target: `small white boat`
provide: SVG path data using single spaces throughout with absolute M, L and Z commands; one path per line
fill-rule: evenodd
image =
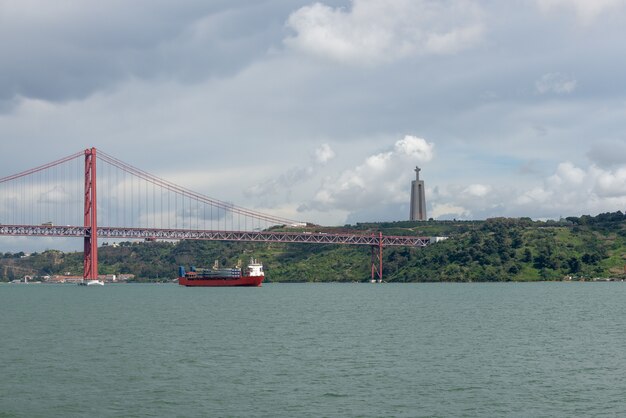
M 79 285 L 86 286 L 98 285 L 103 286 L 104 284 L 104 282 L 99 280 L 85 280 L 77 284 Z

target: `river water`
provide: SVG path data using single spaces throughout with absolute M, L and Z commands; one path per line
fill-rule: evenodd
M 85 287 L 68 285 L 0 285 L 0 417 L 130 416 L 135 417 L 291 417 L 548 416 L 626 416 L 626 283 L 509 283 L 497 284 L 267 284 L 260 288 L 186 288 L 174 285 L 115 285 Z

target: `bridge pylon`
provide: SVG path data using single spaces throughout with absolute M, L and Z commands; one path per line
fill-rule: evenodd
M 382 232 L 379 232 L 378 241 L 377 245 L 371 245 L 371 281 L 381 283 L 383 279 L 383 239 Z
M 84 225 L 85 229 L 84 244 L 84 266 L 83 279 L 97 280 L 98 276 L 97 215 L 97 199 L 96 176 L 96 148 L 85 149 L 85 177 L 84 200 Z

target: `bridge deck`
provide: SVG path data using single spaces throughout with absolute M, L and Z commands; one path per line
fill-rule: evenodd
M 173 240 L 184 239 L 226 241 L 268 242 L 287 243 L 312 243 L 379 246 L 381 242 L 381 238 L 377 235 L 353 234 L 340 234 L 313 232 L 307 232 L 231 231 L 172 229 L 105 227 L 99 226 L 96 231 L 99 238 L 120 239 L 154 239 Z M 38 226 L 20 225 L 0 225 L 0 236 L 41 236 L 68 237 L 86 237 L 89 229 L 83 226 L 54 226 L 42 225 Z M 382 246 L 403 246 L 424 247 L 430 243 L 430 237 L 400 236 L 382 236 L 382 242 Z

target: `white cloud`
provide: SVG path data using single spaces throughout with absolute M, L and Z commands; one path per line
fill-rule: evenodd
M 294 187 L 310 180 L 319 170 L 323 166 L 335 157 L 335 153 L 328 143 L 324 143 L 318 147 L 310 157 L 309 162 L 304 158 L 301 164 L 289 168 L 280 174 L 273 178 L 264 178 L 258 183 L 254 184 L 246 189 L 244 193 L 246 197 L 262 198 L 264 204 L 270 207 L 277 205 L 277 200 L 270 204 L 270 200 L 274 200 L 279 195 L 290 195 Z M 319 199 L 324 200 L 323 196 Z
M 593 190 L 599 197 L 612 199 L 617 198 L 624 199 L 626 196 L 626 167 L 622 167 L 615 170 L 604 170 L 593 166 L 589 171 L 589 174 L 594 181 Z
M 431 34 L 427 40 L 425 49 L 430 52 L 440 54 L 451 54 L 465 48 L 480 39 L 483 33 L 483 27 L 477 24 L 471 26 L 455 29 L 443 34 Z
M 603 211 L 622 209 L 626 202 L 626 167 L 623 166 L 614 170 L 606 170 L 593 165 L 586 168 L 580 168 L 569 162 L 565 162 L 558 165 L 555 173 L 546 179 L 543 185 L 534 188 L 520 197 L 517 203 L 539 205 L 545 208 L 552 208 L 564 213 L 591 213 Z
M 464 191 L 467 195 L 475 197 L 483 197 L 487 195 L 491 190 L 491 186 L 480 184 L 473 184 L 469 186 L 468 186 Z
M 406 135 L 404 138 L 396 142 L 395 147 L 396 153 L 405 155 L 411 158 L 426 162 L 432 160 L 434 151 L 434 146 L 432 143 L 428 143 L 425 139 L 410 135 Z
M 533 205 L 537 207 L 544 204 L 548 201 L 554 197 L 552 192 L 541 187 L 534 187 L 525 191 L 521 190 L 521 192 L 516 200 L 512 201 L 513 205 L 518 207 L 523 206 L 531 206 Z
M 434 203 L 432 209 L 432 217 L 435 219 L 442 217 L 453 217 L 466 218 L 470 216 L 470 212 L 466 209 L 461 206 L 445 203 Z
M 335 8 L 319 3 L 303 7 L 290 15 L 286 25 L 297 34 L 285 39 L 285 43 L 294 49 L 344 62 L 360 62 L 375 63 L 391 61 L 412 54 L 451 54 L 470 47 L 481 40 L 483 33 L 480 9 L 473 2 L 456 0 L 444 2 L 436 2 L 421 0 L 353 0 L 351 9 Z
M 386 153 L 382 153 L 371 156 L 366 159 L 365 166 L 369 169 L 380 172 L 384 171 L 388 168 L 392 155 L 391 151 Z
M 544 179 L 541 183 L 515 187 L 496 187 L 488 185 L 476 184 L 467 186 L 453 185 L 438 188 L 437 193 L 433 193 L 431 214 L 434 218 L 445 217 L 479 218 L 498 216 L 529 216 L 537 218 L 556 218 L 562 215 L 594 214 L 609 211 L 623 210 L 626 205 L 626 165 L 613 170 L 606 170 L 593 165 L 586 168 L 579 167 L 570 162 L 564 162 L 557 165 L 554 173 Z
M 586 175 L 585 171 L 575 166 L 570 162 L 565 162 L 558 165 L 556 173 L 552 176 L 548 178 L 547 182 L 551 187 L 553 189 L 557 189 L 561 187 L 576 187 L 582 185 Z
M 432 160 L 434 153 L 434 144 L 428 142 L 422 138 L 407 135 L 395 143 L 391 150 L 375 154 L 368 157 L 359 165 L 354 168 L 345 170 L 336 177 L 327 177 L 311 202 L 302 206 L 300 210 L 307 211 L 312 209 L 325 210 L 332 210 L 341 209 L 351 211 L 366 207 L 383 206 L 390 203 L 400 203 L 408 200 L 410 180 L 412 176 L 412 168 L 415 163 L 424 163 Z
M 569 9 L 574 11 L 581 22 L 586 25 L 591 24 L 601 15 L 626 4 L 626 0 L 536 0 L 537 3 L 541 10 L 546 13 L 553 12 L 558 12 L 564 9 Z
M 331 160 L 335 157 L 335 153 L 332 149 L 329 144 L 325 143 L 315 150 L 315 159 L 316 163 L 320 164 L 324 164 Z
M 536 91 L 540 94 L 552 93 L 561 94 L 566 94 L 571 93 L 577 88 L 577 80 L 572 77 L 572 76 L 560 73 L 546 73 L 535 83 Z

